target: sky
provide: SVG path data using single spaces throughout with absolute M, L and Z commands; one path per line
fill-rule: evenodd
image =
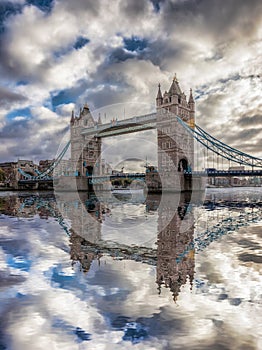
M 114 117 L 122 118 L 125 105 L 130 104 L 139 106 L 142 102 L 145 111 L 154 111 L 158 82 L 166 91 L 169 87 L 176 72 L 181 88 L 188 97 L 192 87 L 196 105 L 196 123 L 221 141 L 250 154 L 261 157 L 262 115 L 261 85 L 262 49 L 262 2 L 258 0 L 230 0 L 226 1 L 212 0 L 117 0 L 113 1 L 101 0 L 0 0 L 0 161 L 15 161 L 19 159 L 54 159 L 60 143 L 68 130 L 72 109 L 77 115 L 80 108 L 87 102 L 93 112 L 102 107 L 102 122 Z M 118 116 L 106 112 L 109 105 L 119 104 Z

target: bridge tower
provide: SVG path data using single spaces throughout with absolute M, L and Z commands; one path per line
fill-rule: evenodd
M 169 288 L 173 294 L 174 302 L 177 298 L 182 286 L 188 281 L 192 287 L 194 277 L 195 261 L 195 253 L 193 244 L 194 236 L 194 218 L 193 213 L 190 209 L 191 194 L 187 192 L 182 194 L 176 193 L 165 194 L 165 200 L 158 206 L 158 222 L 157 251 L 156 282 L 159 288 L 159 294 L 161 291 L 161 287 L 164 286 Z
M 176 116 L 180 117 L 186 123 L 193 128 L 195 124 L 195 103 L 191 89 L 188 101 L 184 92 L 181 89 L 177 77 L 175 76 L 169 89 L 162 94 L 161 88 L 159 83 L 156 101 L 157 118 L 158 152 L 158 170 L 161 180 L 163 190 L 183 191 L 192 189 L 192 178 L 188 175 L 184 175 L 185 171 L 193 170 L 194 148 L 193 138 L 178 121 Z
M 87 189 L 86 176 L 91 175 L 94 173 L 99 174 L 100 172 L 101 139 L 86 135 L 82 135 L 83 128 L 93 127 L 97 124 L 94 119 L 87 104 L 85 104 L 83 108 L 80 109 L 79 116 L 75 116 L 73 111 L 72 114 L 70 123 L 71 143 L 71 158 L 75 176 L 77 176 L 78 180 L 78 188 L 83 190 Z

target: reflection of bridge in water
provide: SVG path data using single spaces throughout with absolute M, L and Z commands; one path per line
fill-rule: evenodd
M 157 222 L 153 236 L 154 244 L 136 244 L 135 240 L 131 245 L 117 241 L 108 241 L 105 231 L 102 236 L 103 224 L 106 229 L 106 218 L 113 206 L 123 206 L 124 202 L 113 197 L 109 200 L 105 198 L 98 198 L 94 195 L 82 194 L 80 200 L 76 200 L 68 194 L 66 198 L 58 198 L 57 204 L 52 194 L 46 197 L 35 195 L 18 197 L 15 202 L 11 197 L 6 203 L 6 214 L 18 216 L 29 216 L 37 213 L 44 218 L 51 216 L 56 218 L 58 222 L 69 236 L 71 244 L 71 259 L 80 263 L 83 270 L 88 272 L 93 261 L 107 255 L 119 260 L 129 259 L 156 266 L 156 281 L 160 289 L 162 285 L 169 287 L 176 299 L 182 285 L 188 280 L 192 283 L 194 275 L 195 254 L 205 249 L 210 243 L 215 241 L 224 235 L 261 220 L 261 214 L 262 202 L 251 203 L 247 201 L 223 203 L 210 200 L 203 204 L 217 215 L 219 211 L 213 210 L 218 207 L 235 207 L 233 216 L 231 211 L 209 221 L 210 225 L 203 228 L 197 227 L 195 230 L 195 211 L 202 207 L 198 198 L 191 198 L 190 194 L 172 196 L 149 195 L 145 198 L 134 198 L 133 203 L 126 201 L 134 207 L 143 205 L 148 215 L 157 215 Z M 122 234 L 126 234 L 123 225 L 119 227 Z M 139 231 L 139 225 L 134 229 Z M 131 234 L 135 230 L 131 227 Z

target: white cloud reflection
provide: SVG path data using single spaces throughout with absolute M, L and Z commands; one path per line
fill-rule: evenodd
M 30 350 L 52 348 L 75 349 L 130 349 L 135 347 L 130 341 L 122 339 L 125 335 L 124 328 L 132 321 L 142 325 L 147 333 L 147 337 L 135 345 L 139 349 L 188 348 L 210 349 L 218 346 L 257 349 L 261 347 L 261 289 L 262 279 L 258 264 L 244 259 L 248 253 L 258 256 L 261 245 L 261 225 L 257 224 L 224 236 L 196 255 L 194 283 L 192 291 L 189 284 L 183 285 L 175 304 L 169 288 L 163 288 L 159 296 L 156 283 L 156 270 L 154 266 L 127 260 L 120 261 L 105 255 L 98 261 L 94 260 L 88 273 L 81 272 L 79 265 L 71 266 L 69 238 L 53 218 L 39 219 L 37 215 L 30 218 L 13 218 L 2 215 L 1 238 L 1 287 L 3 300 L 0 317 L 5 320 L 2 331 L 6 338 L 2 339 L 14 350 L 25 348 Z M 143 228 L 144 237 L 151 235 L 156 240 L 156 222 L 152 222 L 149 226 Z M 216 212 L 203 210 L 198 214 L 199 222 L 207 216 L 212 220 Z M 115 235 L 115 241 L 121 235 L 120 231 Z

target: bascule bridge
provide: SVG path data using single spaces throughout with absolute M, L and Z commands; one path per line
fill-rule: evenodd
M 190 94 L 188 99 L 182 90 L 176 77 L 174 77 L 169 90 L 162 93 L 160 84 L 159 83 L 156 99 L 156 112 L 149 114 L 137 116 L 122 120 L 113 120 L 108 123 L 102 123 L 100 118 L 95 121 L 86 103 L 77 116 L 72 112 L 70 124 L 71 138 L 71 158 L 74 168 L 78 189 L 86 189 L 87 183 L 87 177 L 101 175 L 101 167 L 102 165 L 101 154 L 102 138 L 152 129 L 157 129 L 158 161 L 158 179 L 160 178 L 159 188 L 178 191 L 183 190 L 187 190 L 192 188 L 192 180 L 190 176 L 184 176 L 185 172 L 193 169 L 194 163 L 194 145 L 192 135 L 177 121 L 177 116 L 191 128 L 194 128 L 195 122 L 195 103 L 191 89 Z

